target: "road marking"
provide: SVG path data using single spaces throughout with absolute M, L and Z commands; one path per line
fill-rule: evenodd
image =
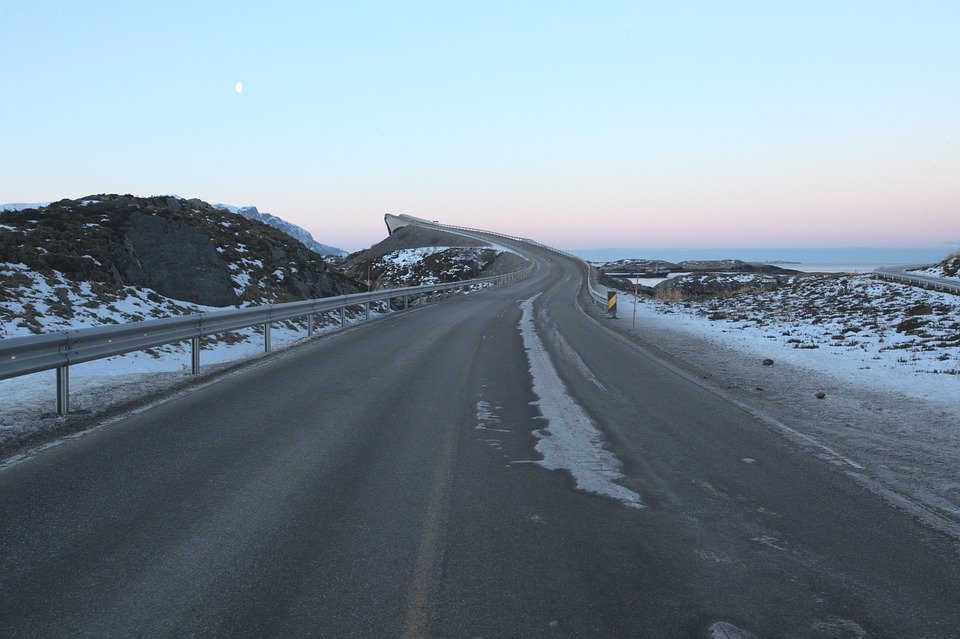
M 406 620 L 403 633 L 404 639 L 419 639 L 426 636 L 426 630 L 431 580 L 438 553 L 438 541 L 445 505 L 454 446 L 455 428 L 448 428 L 442 442 L 430 500 L 411 587 Z

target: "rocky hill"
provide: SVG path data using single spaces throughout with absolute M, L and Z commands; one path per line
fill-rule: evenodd
M 605 273 L 641 273 L 653 271 L 660 273 L 716 272 L 739 273 L 784 273 L 795 272 L 775 265 L 747 262 L 735 259 L 715 260 L 692 260 L 675 263 L 662 260 L 630 259 L 623 259 L 598 265 L 599 271 Z
M 730 293 L 735 291 L 762 290 L 778 286 L 780 282 L 787 280 L 785 276 L 799 273 L 776 265 L 747 262 L 735 259 L 715 260 L 694 260 L 675 263 L 659 260 L 632 259 L 615 261 L 598 265 L 598 279 L 603 285 L 626 291 L 638 290 L 650 296 L 659 291 L 683 288 L 688 295 L 705 296 Z M 612 277 L 611 274 L 639 274 L 668 276 L 675 273 L 683 273 L 687 275 L 661 282 L 653 286 L 645 286 L 642 279 L 638 287 L 627 278 Z
M 434 229 L 407 226 L 398 229 L 376 245 L 348 256 L 340 266 L 346 274 L 357 280 L 366 280 L 369 273 L 372 288 L 377 289 L 458 281 L 506 273 L 522 269 L 527 261 L 518 255 L 480 241 Z
M 70 318 L 79 305 L 115 304 L 132 295 L 175 306 L 177 302 L 213 307 L 276 303 L 357 292 L 362 286 L 327 265 L 321 256 L 276 228 L 212 206 L 200 200 L 164 196 L 145 198 L 123 195 L 96 195 L 75 200 L 65 199 L 42 207 L 0 211 L 0 323 L 31 316 L 30 308 L 22 308 L 22 296 L 46 291 L 41 299 L 49 312 Z M 27 321 L 33 331 L 38 332 L 44 323 Z
M 918 273 L 944 278 L 953 279 L 960 279 L 960 252 L 957 252 L 944 259 L 941 263 L 925 269 L 917 269 Z

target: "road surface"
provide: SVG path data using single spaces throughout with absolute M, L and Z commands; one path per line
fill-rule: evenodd
M 575 302 L 583 284 L 583 267 L 566 258 L 538 249 L 539 271 L 529 279 L 325 337 L 41 451 L 0 469 L 0 637 L 652 637 L 931 638 L 960 636 L 960 564 L 957 541 L 923 526 L 849 479 L 851 461 L 789 441 L 755 415 L 675 366 L 667 365 L 615 333 Z M 579 432 L 588 434 L 574 449 L 563 446 Z

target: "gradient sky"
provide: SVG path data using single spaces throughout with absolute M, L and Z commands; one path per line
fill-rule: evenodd
M 0 202 L 38 202 L 98 193 L 167 194 L 259 208 L 305 227 L 321 242 L 356 251 L 385 237 L 384 212 L 402 213 L 528 237 L 560 247 L 936 246 L 960 240 L 960 7 L 956 0 L 695 1 L 488 2 L 180 2 L 0 0 Z

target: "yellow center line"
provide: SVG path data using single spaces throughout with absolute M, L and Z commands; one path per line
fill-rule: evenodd
M 406 622 L 402 637 L 406 639 L 419 639 L 424 638 L 427 624 L 428 601 L 431 578 L 438 553 L 437 544 L 446 497 L 455 436 L 455 428 L 448 428 L 441 445 L 438 463 L 432 486 L 432 491 L 410 592 Z

